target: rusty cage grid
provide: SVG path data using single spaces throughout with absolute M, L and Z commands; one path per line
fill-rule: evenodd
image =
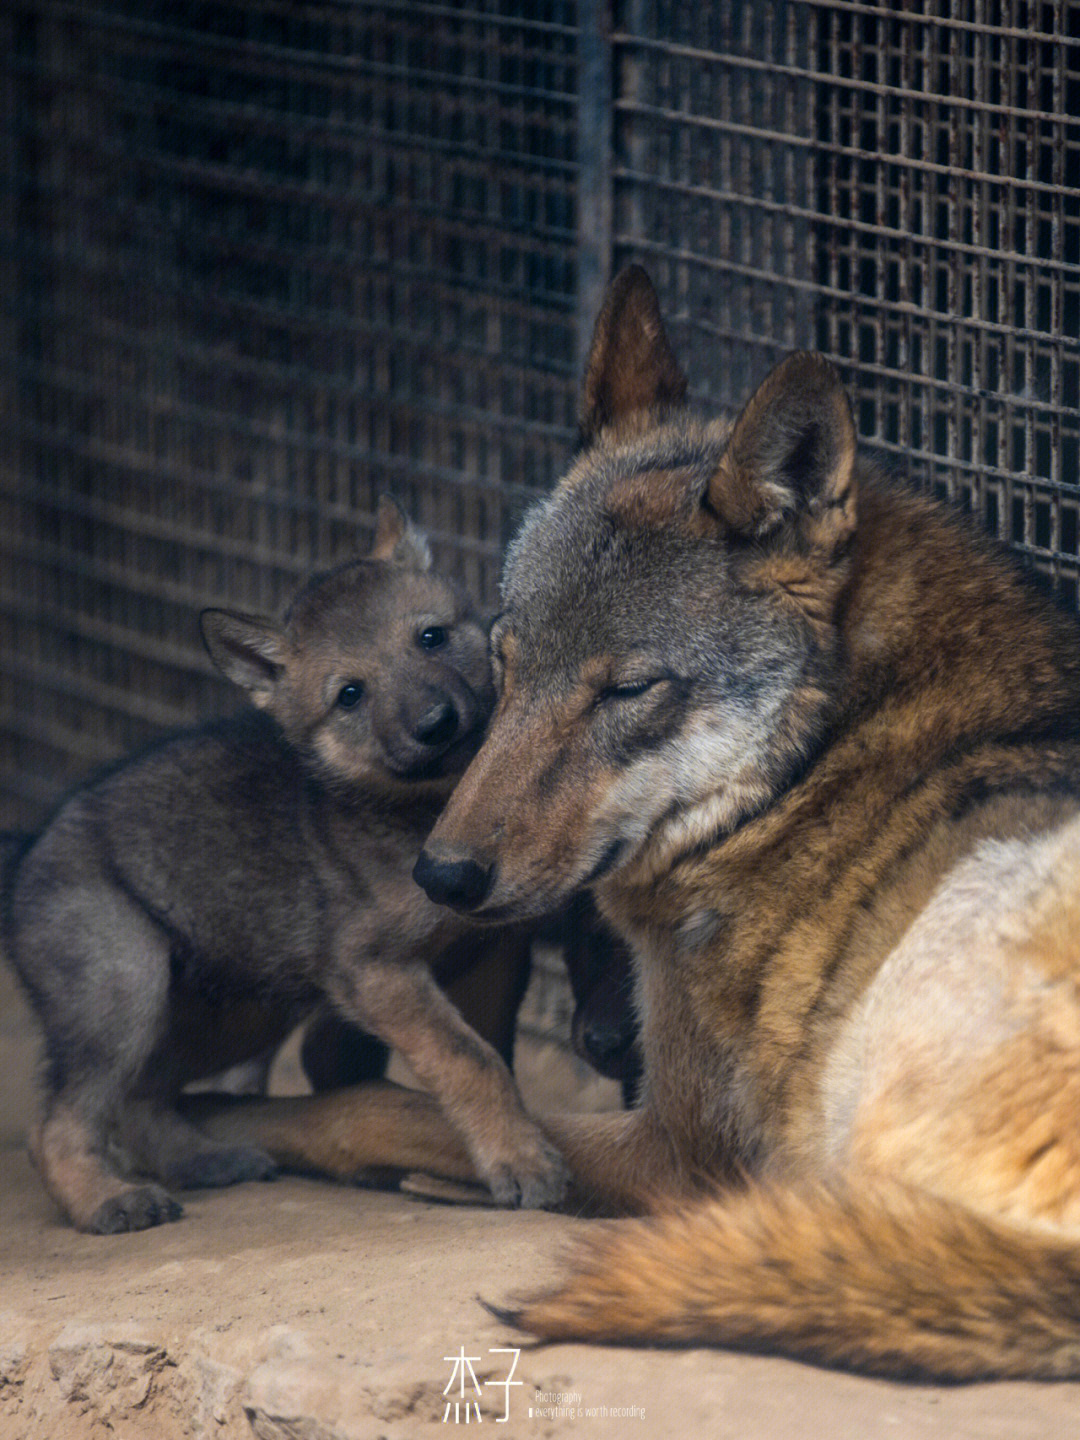
M 604 280 L 630 258 L 651 270 L 698 399 L 733 407 L 787 348 L 821 348 L 836 359 L 855 393 L 860 434 L 892 465 L 962 504 L 1043 572 L 1066 604 L 1076 605 L 1080 568 L 1080 0 L 698 0 L 396 0 L 9 0 L 0 14 L 0 194 L 0 823 L 33 823 L 65 783 L 164 728 L 219 710 L 226 696 L 201 654 L 195 614 L 206 603 L 275 611 L 303 572 L 366 547 L 375 495 L 396 492 L 433 535 L 439 560 L 493 602 L 501 548 L 528 498 L 550 485 L 572 450 L 578 370 Z
M 918 0 L 905 3 L 753 3 L 737 0 L 695 6 L 633 0 L 618 14 L 614 242 L 618 263 L 638 258 L 656 274 L 700 395 L 733 407 L 788 348 L 817 348 L 837 360 L 855 396 L 860 436 L 896 467 L 975 514 L 992 533 L 1016 547 L 1071 607 L 1078 603 L 1080 526 L 1080 5 L 1071 0 Z
M 195 617 L 209 603 L 277 613 L 307 571 L 367 550 L 375 497 L 394 492 L 429 532 L 437 559 L 490 600 L 504 543 L 527 496 L 554 480 L 573 434 L 573 256 L 576 35 L 565 0 L 518 6 L 273 0 L 9 0 L 0 21 L 5 77 L 4 202 L 0 223 L 0 711 L 7 824 L 38 816 L 64 782 L 159 731 L 218 711 L 231 697 L 206 664 Z

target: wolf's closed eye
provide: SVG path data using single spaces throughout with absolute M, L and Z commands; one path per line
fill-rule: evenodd
M 663 680 L 663 676 L 658 676 L 634 681 L 607 686 L 599 692 L 598 699 L 601 703 L 633 699 L 645 693 Z

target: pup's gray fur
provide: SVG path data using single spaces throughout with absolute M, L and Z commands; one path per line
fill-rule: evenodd
M 246 690 L 260 713 L 178 735 L 75 792 L 15 864 L 5 909 L 7 947 L 44 1024 L 47 1058 L 45 1107 L 31 1145 L 46 1185 L 77 1228 L 100 1233 L 139 1229 L 178 1217 L 180 1209 L 167 1188 L 225 1184 L 272 1175 L 272 1161 L 256 1147 L 209 1141 L 175 1112 L 182 1085 L 266 1050 L 319 998 L 402 1052 L 454 1121 L 497 1201 L 532 1206 L 553 1203 L 564 1193 L 563 1162 L 525 1113 L 512 1078 L 495 1051 L 471 1030 L 434 981 L 429 963 L 470 943 L 466 923 L 428 901 L 408 877 L 412 862 L 481 734 L 492 704 L 486 634 L 463 592 L 431 572 L 428 546 L 391 501 L 382 503 L 373 555 L 315 578 L 298 595 L 282 624 L 218 609 L 203 612 L 203 633 L 214 663 Z

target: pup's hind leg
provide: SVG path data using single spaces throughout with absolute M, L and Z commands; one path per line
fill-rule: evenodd
M 134 1183 L 119 1176 L 105 1158 L 105 1131 L 95 1106 L 85 1106 L 85 1096 L 66 1096 L 63 1092 L 50 1101 L 44 1119 L 31 1131 L 31 1152 L 49 1193 L 77 1229 L 101 1235 L 143 1229 L 179 1218 L 183 1210 L 164 1188 L 154 1183 Z
M 49 851 L 43 847 L 43 856 L 33 857 L 13 902 L 14 938 L 18 965 L 28 982 L 45 1029 L 47 1092 L 42 1120 L 31 1138 L 31 1149 L 47 1188 L 77 1228 L 101 1234 L 146 1228 L 178 1217 L 181 1209 L 160 1185 L 131 1181 L 109 1156 L 127 1106 L 166 1027 L 170 980 L 170 939 L 148 915 L 102 877 L 80 886 L 68 882 L 66 867 L 51 868 Z

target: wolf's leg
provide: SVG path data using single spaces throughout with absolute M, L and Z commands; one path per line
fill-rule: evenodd
M 838 1037 L 823 1089 L 824 1110 L 835 1163 L 863 1173 L 879 1173 L 991 1216 L 1080 1232 L 1080 994 L 1077 936 L 1080 926 L 1080 822 L 1076 818 L 1053 832 L 980 846 L 959 864 L 881 967 Z
M 181 1096 L 180 1111 L 216 1140 L 233 1144 L 254 1144 L 266 1152 L 283 1168 L 352 1183 L 362 1182 L 373 1173 L 421 1170 L 451 1179 L 477 1182 L 478 1174 L 464 1143 L 431 1095 L 380 1080 L 340 1090 L 306 1096 L 264 1098 L 227 1096 L 206 1092 Z
M 510 1072 L 491 1046 L 481 1039 L 464 1021 L 423 964 L 366 959 L 359 965 L 340 969 L 331 981 L 331 997 L 345 1013 L 398 1049 L 422 1084 L 433 1092 L 451 1121 L 460 1131 L 478 1172 L 498 1203 L 533 1208 L 560 1202 L 568 1179 L 561 1157 L 539 1127 L 528 1117 Z
M 183 1096 L 182 1110 L 211 1135 L 223 1141 L 252 1143 L 266 1150 L 284 1168 L 317 1174 L 352 1183 L 372 1171 L 420 1171 L 467 1182 L 481 1178 L 469 1152 L 432 1096 L 385 1082 L 372 1083 L 323 1095 L 267 1099 L 207 1095 Z M 572 1203 L 623 1213 L 647 1208 L 652 1200 L 677 1192 L 681 1184 L 671 1151 L 648 1111 L 543 1116 L 542 1127 L 563 1152 L 572 1173 Z
M 627 1214 L 645 1212 L 659 1202 L 666 1202 L 694 1189 L 694 1182 L 678 1164 L 672 1144 L 651 1109 L 644 1107 L 635 1110 L 589 1114 L 562 1113 L 540 1116 L 541 1124 L 565 1157 L 571 1173 L 575 1199 L 590 1210 L 606 1214 Z

